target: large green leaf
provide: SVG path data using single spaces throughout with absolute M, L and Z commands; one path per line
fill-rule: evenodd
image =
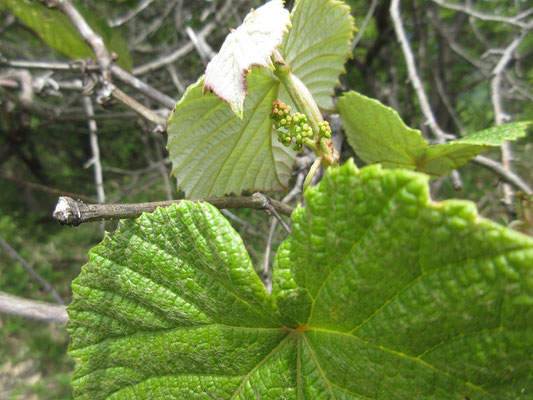
M 200 88 L 203 84 L 201 80 L 190 87 L 177 105 L 168 122 L 168 147 L 173 167 L 173 173 L 177 178 L 179 187 L 184 190 L 188 197 L 200 197 L 238 193 L 246 189 L 267 191 L 285 189 L 296 153 L 280 145 L 268 116 L 272 101 L 279 99 L 288 104 L 293 104 L 278 79 L 266 68 L 254 67 L 247 77 L 247 96 L 244 102 L 243 120 L 232 114 L 230 106 L 211 93 L 202 94 Z M 349 52 L 353 28 L 353 21 L 348 8 L 335 0 L 299 0 L 291 15 L 292 27 L 284 38 L 280 52 L 293 71 L 308 87 L 320 106 L 327 109 L 332 106 L 330 97 Z
M 272 297 L 268 295 L 255 273 L 240 238 L 216 209 L 209 205 L 185 202 L 130 221 L 90 252 L 88 264 L 73 284 L 74 300 L 69 309 L 72 344 L 69 353 L 78 361 L 73 380 L 76 398 L 255 399 L 500 399 L 533 398 L 533 240 L 477 216 L 473 203 L 461 201 L 433 202 L 429 199 L 427 176 L 404 170 L 383 170 L 374 165 L 357 172 L 352 161 L 328 173 L 320 184 L 306 192 L 307 206 L 293 213 L 293 232 L 277 252 Z
M 37 1 L 23 0 L 0 0 L 0 6 L 9 8 L 18 19 L 31 29 L 47 44 L 61 53 L 73 59 L 81 59 L 94 56 L 92 51 L 69 20 L 61 11 L 48 8 Z M 77 8 L 91 26 L 103 39 L 108 49 L 117 53 L 119 57 L 117 64 L 123 68 L 131 70 L 132 66 L 132 60 L 126 43 L 119 33 L 108 26 L 106 20 L 95 13 L 83 7 Z
M 439 177 L 465 164 L 476 155 L 494 146 L 500 146 L 507 140 L 515 140 L 525 135 L 530 122 L 518 122 L 502 125 L 474 133 L 457 140 L 431 146 L 421 135 L 420 131 L 407 127 L 401 119 L 396 111 L 383 105 L 379 101 L 368 98 L 358 93 L 351 91 L 344 94 L 339 100 L 338 108 L 344 122 L 344 126 L 348 141 L 359 156 L 368 164 L 379 163 L 388 168 L 404 168 L 423 172 L 433 177 Z

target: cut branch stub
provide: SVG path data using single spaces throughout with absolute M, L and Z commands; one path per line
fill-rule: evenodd
M 159 207 L 165 208 L 175 204 L 179 204 L 183 200 L 177 200 L 129 204 L 86 204 L 65 196 L 60 196 L 52 217 L 62 225 L 77 226 L 84 222 L 90 222 L 106 220 L 131 219 L 139 217 L 144 212 L 151 213 Z M 219 209 L 224 209 L 231 208 L 235 209 L 246 208 L 271 211 L 273 209 L 278 213 L 289 217 L 295 208 L 279 201 L 271 199 L 264 195 L 256 192 L 253 196 L 245 197 L 232 197 L 212 198 L 190 199 L 193 203 L 205 202 L 210 204 Z

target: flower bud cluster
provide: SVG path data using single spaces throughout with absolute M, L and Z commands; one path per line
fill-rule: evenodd
M 287 147 L 291 145 L 293 138 L 295 142 L 293 149 L 297 151 L 301 150 L 303 143 L 306 138 L 310 138 L 314 136 L 312 129 L 308 123 L 307 117 L 301 113 L 297 113 L 291 114 L 291 106 L 285 104 L 278 100 L 272 103 L 272 111 L 269 117 L 273 120 L 274 125 L 278 132 L 278 141 Z M 318 137 L 330 139 L 331 137 L 331 127 L 327 121 L 322 121 L 318 123 L 319 128 Z
M 331 139 L 331 128 L 328 121 L 322 121 L 318 123 L 319 129 L 319 137 L 322 138 Z
M 311 138 L 313 134 L 312 128 L 309 126 L 307 118 L 304 114 L 298 113 L 290 114 L 291 108 L 290 106 L 283 103 L 279 100 L 272 103 L 272 111 L 269 117 L 274 121 L 274 125 L 278 132 L 278 141 L 287 147 L 291 145 L 293 138 L 295 142 L 293 149 L 297 151 L 301 150 L 305 138 Z

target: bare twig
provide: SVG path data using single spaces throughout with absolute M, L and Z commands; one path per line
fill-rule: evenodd
M 144 212 L 152 212 L 158 207 L 167 207 L 173 204 L 179 204 L 180 200 L 131 204 L 87 204 L 79 202 L 71 198 L 61 196 L 59 199 L 53 215 L 56 220 L 62 224 L 72 226 L 77 226 L 84 222 L 137 218 Z M 235 208 L 267 209 L 263 199 L 252 196 L 250 197 L 205 198 L 201 199 L 187 199 L 188 201 L 199 202 L 208 202 L 218 209 Z M 288 205 L 272 199 L 269 200 L 271 205 L 279 214 L 290 216 L 294 208 Z
M 182 46 L 176 49 L 170 53 L 157 58 L 154 60 L 147 63 L 134 68 L 132 73 L 135 75 L 141 75 L 155 70 L 166 66 L 173 63 L 190 52 L 194 50 L 194 44 L 190 41 Z M 204 26 L 204 28 L 196 35 L 201 36 L 208 36 L 216 27 L 216 22 L 210 22 Z
M 377 6 L 378 2 L 377 0 L 372 0 L 368 11 L 360 27 L 359 28 L 358 32 L 351 45 L 351 51 L 353 52 L 355 48 L 364 34 L 365 31 L 372 17 Z
M 400 14 L 399 4 L 399 0 L 392 0 L 390 10 L 390 12 L 397 38 L 401 45 L 402 50 L 406 63 L 409 77 L 419 101 L 421 110 L 432 133 L 440 142 L 444 142 L 446 140 L 447 136 L 438 125 L 428 100 L 421 80 L 416 68 L 416 65 L 413 53 L 408 42 L 404 29 Z
M 422 83 L 417 71 L 414 56 L 409 45 L 403 26 L 400 14 L 399 4 L 399 0 L 392 0 L 390 8 L 390 12 L 397 38 L 401 45 L 402 50 L 407 66 L 409 78 L 413 86 L 416 95 L 419 101 L 421 110 L 432 133 L 439 143 L 445 142 L 450 136 L 441 129 L 436 120 L 427 97 Z M 449 175 L 453 186 L 456 190 L 462 187 L 459 173 L 455 170 Z M 451 138 L 455 138 L 452 134 Z
M 104 166 L 103 169 L 108 172 L 125 175 L 141 175 L 152 171 L 159 168 L 162 165 L 166 165 L 170 163 L 168 157 L 155 162 L 145 168 L 134 170 L 126 170 L 114 167 Z M 75 197 L 74 195 L 69 197 Z
M 504 168 L 502 164 L 496 161 L 482 155 L 478 155 L 472 159 L 472 163 L 473 162 L 482 166 L 491 171 L 501 178 L 504 181 L 512 185 L 517 189 L 520 190 L 529 195 L 533 194 L 533 189 L 519 176 L 508 169 Z
M 268 292 L 271 293 L 272 287 L 272 281 L 270 271 L 270 255 L 274 238 L 274 237 L 278 222 L 278 219 L 272 218 L 265 250 L 264 266 L 261 278 L 264 283 L 266 287 Z M 302 172 L 298 173 L 296 181 L 291 191 L 282 199 L 282 203 L 288 203 L 294 199 L 298 195 L 302 193 L 304 180 L 306 175 L 305 171 L 300 171 Z
M 502 56 L 493 71 L 493 77 L 491 81 L 491 99 L 493 106 L 495 121 L 495 125 L 502 125 L 510 120 L 510 116 L 504 112 L 501 96 L 501 85 L 504 71 L 513 57 L 513 55 L 528 32 L 528 30 L 524 29 L 520 36 L 516 37 L 505 50 Z M 511 146 L 509 142 L 504 142 L 501 147 L 502 163 L 504 169 L 511 170 L 512 154 Z M 512 205 L 513 193 L 511 186 L 507 184 L 503 184 L 503 200 L 506 207 L 510 214 L 514 212 Z
M 81 80 L 76 79 L 69 81 L 57 81 L 51 77 L 52 72 L 48 72 L 39 76 L 33 76 L 26 70 L 21 70 L 17 71 L 8 71 L 8 73 L 0 75 L 0 86 L 15 89 L 20 89 L 19 99 L 19 103 L 28 109 L 36 109 L 37 103 L 34 99 L 34 92 L 46 96 L 50 95 L 57 96 L 61 96 L 58 90 L 71 90 L 80 91 L 84 90 Z M 47 104 L 47 107 L 54 109 L 59 109 Z M 55 112 L 54 116 L 58 116 Z
M 68 316 L 65 306 L 38 301 L 30 300 L 16 296 L 11 295 L 6 293 L 0 292 L 0 313 L 18 316 L 29 319 L 66 325 L 68 321 Z
M 8 74 L 3 76 L 4 77 L 11 78 L 15 79 L 18 84 L 20 91 L 18 98 L 21 104 L 27 107 L 31 107 L 34 99 L 34 92 L 32 82 L 32 77 L 28 70 L 24 69 L 19 70 L 14 70 L 8 71 Z
M 52 70 L 63 71 L 82 70 L 91 71 L 99 71 L 100 67 L 96 65 L 88 64 L 90 65 L 85 65 L 81 63 L 77 63 L 73 62 L 69 63 L 63 62 L 39 61 L 29 60 L 9 60 L 2 57 L 0 59 L 0 66 L 3 66 L 15 68 L 36 69 Z
M 183 6 L 184 0 L 177 0 L 177 5 L 174 11 L 173 19 L 174 25 L 176 31 L 180 31 L 182 29 L 183 23 Z
M 75 26 L 81 35 L 91 47 L 95 55 L 97 61 L 100 67 L 100 74 L 103 79 L 104 86 L 110 84 L 111 76 L 112 59 L 101 37 L 96 34 L 73 5 L 70 0 L 45 0 L 48 6 L 59 8 L 70 20 Z M 111 92 L 113 97 L 122 102 L 145 118 L 161 126 L 166 127 L 166 120 L 156 114 L 133 99 L 117 88 L 110 88 L 109 92 Z M 115 69 L 115 73 L 123 80 L 127 80 L 151 95 L 155 95 L 154 90 L 148 90 L 148 85 L 141 85 L 139 80 L 133 81 L 126 72 Z M 174 102 L 169 99 L 163 99 L 169 105 Z M 161 95 L 156 96 L 158 100 L 163 100 Z
M 469 7 L 458 4 L 454 4 L 441 0 L 431 0 L 442 7 L 465 13 L 466 14 L 481 20 L 488 21 L 502 22 L 505 23 L 518 26 L 522 28 L 528 27 L 526 22 L 519 21 L 529 14 L 531 10 L 529 10 L 514 17 L 506 17 L 494 15 L 486 14 L 473 9 Z
M 505 72 L 505 76 L 507 80 L 511 85 L 511 90 L 510 88 L 509 93 L 515 92 L 522 96 L 521 100 L 525 100 L 533 102 L 533 91 L 528 87 L 521 81 L 517 80 L 514 74 L 510 73 L 508 69 Z
M 435 74 L 434 79 L 438 93 L 448 113 L 452 119 L 460 133 L 460 134 L 465 135 L 466 130 L 459 118 L 448 95 L 445 85 L 441 78 L 439 74 Z
M 180 94 L 185 92 L 186 88 L 182 82 L 178 74 L 177 68 L 173 65 L 168 65 L 166 68 L 174 85 Z
M 66 122 L 83 122 L 89 119 L 86 115 L 72 114 L 69 113 L 68 110 L 64 110 L 64 111 L 61 115 L 49 120 L 40 122 L 39 128 L 50 125 L 59 124 Z M 138 114 L 133 112 L 112 112 L 114 113 L 95 114 L 93 118 L 96 121 L 113 120 L 117 121 L 124 120 L 128 120 L 130 121 L 138 117 Z
M 172 10 L 176 5 L 176 1 L 169 1 L 164 8 L 157 13 L 157 18 L 151 21 L 151 23 L 141 31 L 140 35 L 139 35 L 132 40 L 135 45 L 146 41 L 146 39 L 159 30 L 163 24 L 165 20 Z
M 26 186 L 26 187 L 60 196 L 66 196 L 78 199 L 82 201 L 89 202 L 97 202 L 94 198 L 80 194 L 73 193 L 49 187 L 44 185 L 26 181 L 17 178 L 5 176 L 0 176 L 0 179 L 9 181 Z
M 101 37 L 94 32 L 74 6 L 70 0 L 46 0 L 45 3 L 51 7 L 57 7 L 67 16 L 77 29 L 81 35 L 90 46 L 94 53 L 97 61 L 100 67 L 100 71 L 99 75 L 103 78 L 105 93 L 110 93 L 116 99 L 122 102 L 145 118 L 161 126 L 166 127 L 166 120 L 134 100 L 119 89 L 111 86 L 111 75 L 112 59 Z M 135 84 L 153 95 L 154 91 L 147 90 L 147 86 L 138 85 L 140 81 L 136 81 Z M 115 69 L 115 73 L 123 79 L 127 78 L 126 73 L 119 73 Z M 161 96 L 156 97 L 161 98 Z
M 0 58 L 0 66 L 4 66 L 14 68 L 39 69 L 57 71 L 80 71 L 99 72 L 100 66 L 90 64 L 86 65 L 82 63 L 50 62 L 44 61 L 22 60 L 8 60 L 4 58 Z M 175 106 L 177 100 L 170 97 L 144 82 L 116 65 L 111 65 L 110 70 L 113 76 L 165 107 L 171 109 Z M 76 83 L 72 88 L 79 89 L 83 89 L 82 85 Z
M 173 63 L 195 49 L 194 45 L 190 40 L 189 42 L 176 49 L 170 53 L 158 58 L 143 65 L 133 68 L 133 74 L 136 75 L 144 74 L 149 72 L 166 66 Z M 233 0 L 226 0 L 226 1 L 217 13 L 216 12 L 215 21 L 208 22 L 196 35 L 196 36 L 203 39 L 211 34 L 217 26 L 217 23 L 223 20 L 232 10 L 234 6 Z
M 170 184 L 169 172 L 164 164 L 161 164 L 158 168 L 162 178 L 164 185 L 166 193 L 167 200 L 173 200 L 174 196 L 173 195 L 174 191 L 172 189 L 171 182 Z
M 76 28 L 80 34 L 94 52 L 97 62 L 100 67 L 101 75 L 104 80 L 104 84 L 110 83 L 110 68 L 112 63 L 112 59 L 107 49 L 101 36 L 95 33 L 93 30 L 74 6 L 70 0 L 45 0 L 45 4 L 50 7 L 56 7 L 64 13 Z
M 160 162 L 163 157 L 160 151 L 165 148 L 165 144 L 163 139 L 157 132 L 153 132 L 151 138 L 153 138 L 153 144 L 154 150 L 152 153 L 150 150 L 149 137 L 146 135 L 141 136 L 141 140 L 146 143 L 145 147 L 148 150 L 143 153 L 149 165 L 155 165 L 154 158 L 158 159 L 157 164 L 159 164 L 158 170 L 163 181 L 164 186 L 166 194 L 166 200 L 174 200 L 174 191 L 171 184 L 170 177 L 170 173 L 167 167 L 166 163 L 162 163 Z M 143 130 L 148 131 L 146 128 Z
M 116 65 L 111 66 L 111 71 L 114 76 L 123 82 L 136 89 L 148 97 L 156 101 L 163 106 L 172 110 L 177 101 L 149 85 L 127 72 L 122 69 Z
M 502 56 L 492 72 L 493 73 L 493 77 L 491 81 L 491 99 L 493 106 L 495 117 L 495 121 L 496 125 L 500 125 L 509 121 L 510 117 L 503 110 L 503 106 L 501 98 L 501 92 L 500 92 L 503 75 L 504 70 L 512 59 L 514 53 L 528 32 L 528 30 L 524 30 L 521 35 L 515 38 L 506 48 Z
M 116 27 L 121 25 L 129 21 L 149 6 L 155 0 L 142 0 L 136 7 L 130 10 L 122 16 L 108 21 L 109 27 Z
M 253 234 L 261 237 L 265 239 L 267 239 L 267 235 L 266 235 L 257 228 L 226 209 L 220 209 L 221 213 L 227 218 L 241 225 L 246 229 L 250 231 Z
M 302 193 L 303 189 L 303 185 L 305 177 L 305 173 L 299 173 L 297 176 L 294 186 L 290 192 L 282 199 L 282 203 L 288 203 L 293 200 L 296 196 Z
M 102 166 L 101 164 L 99 146 L 98 147 L 97 128 L 96 121 L 93 119 L 94 115 L 94 110 L 90 96 L 82 96 L 82 100 L 88 120 L 88 125 L 90 137 L 90 142 L 92 154 L 92 157 L 85 166 L 87 168 L 94 165 L 94 176 L 98 203 L 105 203 L 105 194 L 103 184 Z
M 104 189 L 102 167 L 98 142 L 97 129 L 97 125 L 94 119 L 94 110 L 91 98 L 88 96 L 82 96 L 82 100 L 86 115 L 89 118 L 88 123 L 90 143 L 92 155 L 91 159 L 85 167 L 94 166 L 94 177 L 98 203 L 105 203 L 105 194 Z M 105 232 L 105 225 L 102 221 L 100 228 L 103 235 Z
M 270 271 L 270 255 L 275 234 L 278 223 L 278 221 L 275 217 L 271 221 L 266 247 L 265 246 L 264 265 L 263 270 L 261 278 L 264 283 L 269 294 L 272 290 L 272 279 Z
M 166 142 L 161 135 L 157 132 L 152 132 L 154 145 L 155 149 L 154 154 L 158 164 L 159 164 L 159 170 L 163 181 L 167 196 L 167 200 L 174 200 L 174 191 L 171 184 L 170 177 L 170 173 L 167 167 L 167 163 L 161 161 L 166 159 L 162 153 L 162 149 L 166 149 Z M 149 164 L 154 164 L 155 162 L 149 157 L 151 161 Z M 148 152 L 145 153 L 148 155 Z
M 191 41 L 195 47 L 203 62 L 206 64 L 217 54 L 213 50 L 205 40 L 203 36 L 198 36 L 190 26 L 187 26 L 185 29 L 188 36 Z
M 115 87 L 112 92 L 112 96 L 131 109 L 135 111 L 144 118 L 162 127 L 162 130 L 166 130 L 166 119 L 160 116 L 153 111 L 149 109 L 128 95 L 118 88 Z
M 258 199 L 262 201 L 263 203 L 263 207 L 261 208 L 268 210 L 278 221 L 288 233 L 291 233 L 291 229 L 288 224 L 284 221 L 278 213 L 275 207 L 271 204 L 272 200 L 262 193 L 258 192 L 257 192 L 253 194 L 252 198 Z
M 23 268 L 27 271 L 30 276 L 41 284 L 45 290 L 47 292 L 51 295 L 58 304 L 64 304 L 63 300 L 53 286 L 44 278 L 23 258 L 2 238 L 0 236 L 0 245 L 9 256 L 16 261 L 21 264 Z
M 441 21 L 436 14 L 435 10 L 430 9 L 428 15 L 430 19 L 432 24 L 447 42 L 449 46 L 454 52 L 474 66 L 483 74 L 487 74 L 487 65 L 478 60 L 470 55 L 464 48 L 459 45 L 455 39 L 446 29 L 443 25 Z

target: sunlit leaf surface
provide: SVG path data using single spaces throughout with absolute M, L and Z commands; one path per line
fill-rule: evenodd
M 508 399 L 532 397 L 533 339 L 533 242 L 530 238 L 478 217 L 473 203 L 461 201 L 433 202 L 428 197 L 427 176 L 403 170 L 383 170 L 374 165 L 357 172 L 351 161 L 328 173 L 321 183 L 306 192 L 307 207 L 295 210 L 293 232 L 277 251 L 272 296 L 267 293 L 256 274 L 241 240 L 221 214 L 210 205 L 185 202 L 124 223 L 120 230 L 91 251 L 88 263 L 73 284 L 74 300 L 69 309 L 72 342 L 70 353 L 77 361 L 73 382 L 77 399 L 129 399 L 133 398 L 198 399 Z

